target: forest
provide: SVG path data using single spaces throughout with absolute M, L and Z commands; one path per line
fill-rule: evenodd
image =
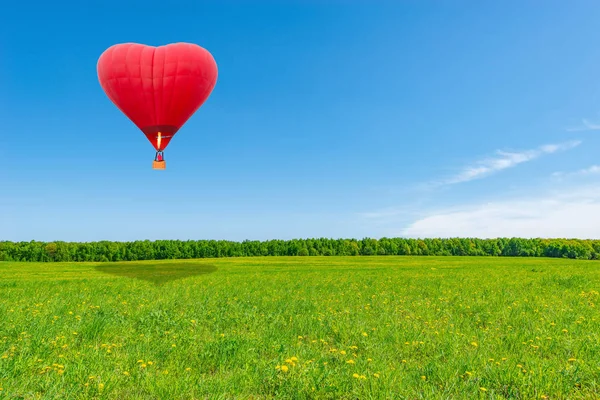
M 318 238 L 319 239 L 307 239 L 253 241 L 247 240 L 242 242 L 219 240 L 151 240 L 123 242 L 108 241 L 86 242 L 42 242 L 38 241 L 20 242 L 0 241 L 0 261 L 43 262 L 97 262 L 228 257 L 278 256 L 378 256 L 395 255 L 431 256 L 502 256 L 525 257 L 552 257 L 578 259 L 600 259 L 600 240 L 499 238 L 493 239 L 461 238 L 427 239 L 388 238 L 338 239 Z

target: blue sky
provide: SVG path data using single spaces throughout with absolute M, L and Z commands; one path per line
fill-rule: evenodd
M 600 237 L 600 151 L 600 4 L 594 1 L 564 2 L 439 2 L 435 1 L 361 2 L 179 2 L 172 7 L 156 1 L 105 2 L 12 3 L 3 7 L 0 29 L 0 118 L 3 130 L 0 140 L 0 227 L 0 240 L 10 240 L 261 239 L 305 237 L 460 236 L 537 236 Z M 160 45 L 179 41 L 194 42 L 208 49 L 218 62 L 219 78 L 211 97 L 177 134 L 166 151 L 167 171 L 152 171 L 153 148 L 138 129 L 106 98 L 97 81 L 96 62 L 101 53 L 114 43 L 131 42 Z

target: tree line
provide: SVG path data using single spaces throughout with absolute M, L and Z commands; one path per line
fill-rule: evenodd
M 467 256 L 553 257 L 579 259 L 600 259 L 600 240 L 499 238 L 495 239 L 460 238 L 430 239 L 385 238 L 377 239 L 370 238 L 358 239 L 320 239 L 307 239 L 252 241 L 248 240 L 240 242 L 220 240 L 168 240 L 119 242 L 109 241 L 87 242 L 42 242 L 38 241 L 20 242 L 0 241 L 0 261 L 59 262 L 78 261 L 89 261 L 98 262 L 229 257 L 276 256 L 370 256 L 374 255 Z

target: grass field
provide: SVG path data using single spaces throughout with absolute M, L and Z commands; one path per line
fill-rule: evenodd
M 396 399 L 500 399 L 600 399 L 600 263 L 562 259 L 451 257 L 389 257 L 324 257 L 212 259 L 158 262 L 45 264 L 0 262 L 0 398 L 15 399 L 194 399 L 267 398 Z

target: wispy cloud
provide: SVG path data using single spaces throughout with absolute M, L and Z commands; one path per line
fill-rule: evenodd
M 459 206 L 449 210 L 433 211 L 411 223 L 403 230 L 391 232 L 391 236 L 398 235 L 410 237 L 476 237 L 483 238 L 506 237 L 537 237 L 600 238 L 600 190 L 596 187 L 573 187 L 568 190 L 491 202 Z
M 582 119 L 582 126 L 567 128 L 566 130 L 570 132 L 584 131 L 599 130 L 600 130 L 600 124 L 591 122 L 586 119 Z
M 580 145 L 582 141 L 577 140 L 543 145 L 536 148 L 522 151 L 508 151 L 498 150 L 495 157 L 489 157 L 464 168 L 455 175 L 447 179 L 425 183 L 419 186 L 421 196 L 412 197 L 395 207 L 391 207 L 359 213 L 360 221 L 371 230 L 375 229 L 386 235 L 412 235 L 429 234 L 430 229 L 433 236 L 447 232 L 460 232 L 461 226 L 466 228 L 465 232 L 483 232 L 488 228 L 487 223 L 495 218 L 504 220 L 529 219 L 537 212 L 535 205 L 537 200 L 527 200 L 523 203 L 525 211 L 519 211 L 521 202 L 508 200 L 502 201 L 498 204 L 485 203 L 483 214 L 478 213 L 477 208 L 470 207 L 423 214 L 434 202 L 439 204 L 437 196 L 431 196 L 431 190 L 437 187 L 480 179 L 498 172 L 536 159 L 543 156 L 571 149 Z M 600 172 L 600 166 L 594 166 L 585 169 L 586 173 Z M 536 191 L 540 188 L 533 189 L 533 185 L 528 185 L 525 192 Z M 397 227 L 409 224 L 405 231 L 399 231 Z M 505 187 L 502 192 L 502 197 L 510 196 Z M 598 196 L 598 205 L 600 214 L 600 190 Z M 424 197 L 421 195 L 428 192 L 429 196 Z
M 500 150 L 496 151 L 497 156 L 488 158 L 480 161 L 474 165 L 468 166 L 454 176 L 439 183 L 442 184 L 453 184 L 460 183 L 482 178 L 503 170 L 514 167 L 520 164 L 531 161 L 547 154 L 551 154 L 560 151 L 571 149 L 582 143 L 578 140 L 576 141 L 571 141 L 558 144 L 547 144 L 534 149 L 518 152 L 508 152 Z
M 586 176 L 600 174 L 600 165 L 593 165 L 589 167 L 582 169 L 576 171 L 568 172 L 561 171 L 552 173 L 552 176 L 559 178 L 579 176 Z

